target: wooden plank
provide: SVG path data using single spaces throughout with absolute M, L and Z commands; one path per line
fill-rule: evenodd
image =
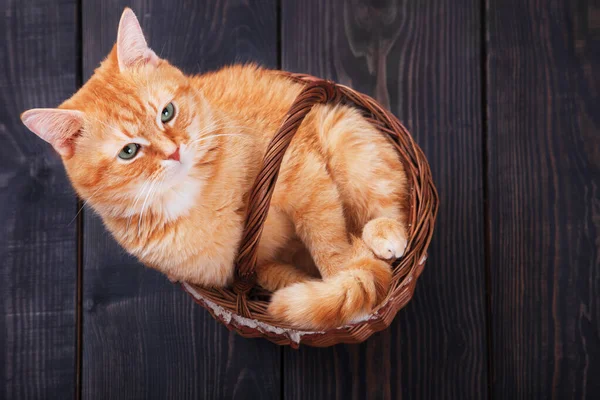
M 180 289 L 161 275 L 143 267 L 123 253 L 92 212 L 85 212 L 83 382 L 83 398 L 129 399 L 134 398 L 180 399 L 187 398 L 252 398 L 261 399 L 280 398 L 280 348 L 266 341 L 244 339 L 227 331 Z M 113 45 L 120 15 L 125 5 L 131 6 L 140 19 L 149 42 L 156 52 L 188 72 L 204 71 L 236 61 L 254 60 L 272 66 L 276 63 L 276 9 L 274 1 L 264 0 L 259 2 L 227 1 L 190 2 L 186 1 L 112 1 L 84 2 L 83 15 L 84 41 L 84 73 L 87 78 Z
M 480 38 L 480 4 L 477 0 L 379 1 L 347 1 L 285 0 L 282 5 L 282 32 L 283 68 L 333 79 L 375 96 L 405 123 L 429 158 L 441 199 L 441 208 L 427 266 L 417 286 L 415 298 L 398 316 L 392 327 L 359 346 L 338 346 L 328 349 L 304 348 L 284 353 L 285 397 L 292 399 L 361 398 L 478 399 L 487 398 L 487 364 L 485 310 L 485 276 L 483 223 Z
M 494 394 L 497 399 L 600 398 L 600 204 L 600 116 L 598 112 L 600 56 L 598 49 L 600 25 L 598 4 L 591 1 L 566 2 L 549 0 L 488 0 L 488 94 L 489 210 L 492 307 Z
M 60 158 L 49 145 L 39 139 L 22 125 L 19 115 L 28 108 L 56 106 L 76 90 L 76 41 L 75 0 L 56 1 L 34 0 L 24 2 L 1 0 L 3 16 L 0 20 L 1 43 L 0 62 L 2 69 L 0 76 L 0 218 L 2 224 L 0 231 L 0 383 L 0 399 L 72 398 L 74 394 L 75 366 L 76 224 L 72 223 L 76 210 L 76 199 L 68 181 Z

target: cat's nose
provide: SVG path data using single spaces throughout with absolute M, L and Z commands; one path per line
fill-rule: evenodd
M 180 160 L 180 151 L 178 146 L 175 151 L 167 158 L 170 160 L 174 160 L 179 162 Z

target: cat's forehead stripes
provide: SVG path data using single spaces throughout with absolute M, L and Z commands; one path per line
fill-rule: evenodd
M 148 91 L 147 98 L 146 100 L 149 107 L 149 111 L 153 111 L 155 113 L 161 112 L 164 107 L 171 101 L 173 100 L 177 91 L 170 88 L 160 87 L 155 87 L 152 91 Z
M 159 106 L 151 99 L 148 100 L 148 104 L 151 108 L 151 111 L 154 111 L 154 113 L 158 113 L 159 111 Z
M 89 104 L 91 109 L 115 116 L 119 116 L 123 118 L 132 119 L 136 116 L 144 112 L 145 108 L 141 98 L 136 92 L 135 87 L 128 85 L 124 82 L 118 81 L 113 82 L 107 82 L 104 84 L 94 84 L 88 92 L 85 87 L 80 90 L 81 94 L 91 100 Z
M 115 120 L 120 122 L 124 126 L 130 126 L 134 127 L 139 125 L 139 118 L 136 112 L 126 109 L 122 109 L 115 113 L 109 113 L 108 117 Z M 129 136 L 133 136 L 132 135 L 129 130 L 129 129 L 125 130 L 125 134 Z
M 140 136 L 133 133 L 135 131 L 126 129 L 122 130 L 114 127 L 111 131 L 113 138 L 123 142 L 129 143 L 133 142 L 138 144 L 147 146 L 150 145 L 150 141 Z
M 123 140 L 129 140 L 134 136 L 125 130 L 122 130 L 115 127 L 116 128 L 111 129 L 111 134 L 115 136 L 117 138 Z

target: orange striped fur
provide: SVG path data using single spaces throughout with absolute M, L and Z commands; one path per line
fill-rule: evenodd
M 232 284 L 236 251 L 240 242 L 248 194 L 269 141 L 302 87 L 286 78 L 255 65 L 233 66 L 199 76 L 187 76 L 148 49 L 135 15 L 126 8 L 121 21 L 116 45 L 88 82 L 57 109 L 33 109 L 22 114 L 23 123 L 58 150 L 71 181 L 78 194 L 101 216 L 107 228 L 124 248 L 148 266 L 160 270 L 172 280 L 217 287 Z M 258 283 L 275 292 L 269 310 L 283 321 L 308 329 L 322 329 L 344 324 L 368 313 L 385 297 L 392 277 L 389 261 L 403 255 L 407 244 L 404 205 L 406 188 L 404 170 L 393 145 L 364 119 L 357 110 L 344 106 L 316 105 L 300 127 L 284 159 L 259 248 Z M 129 143 L 140 145 L 138 154 L 130 160 L 122 160 L 117 154 Z M 159 117 L 169 102 L 174 105 L 175 117 L 164 124 Z

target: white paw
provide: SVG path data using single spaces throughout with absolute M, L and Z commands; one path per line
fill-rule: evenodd
M 364 242 L 373 252 L 378 257 L 385 260 L 389 260 L 402 257 L 406 251 L 407 241 L 404 228 L 400 222 L 389 218 L 377 218 L 368 222 L 364 227 L 362 237 Z
M 407 245 L 406 239 L 400 238 L 396 240 L 386 240 L 382 239 L 378 240 L 374 240 L 369 246 L 378 258 L 389 260 L 399 258 L 403 256 Z

